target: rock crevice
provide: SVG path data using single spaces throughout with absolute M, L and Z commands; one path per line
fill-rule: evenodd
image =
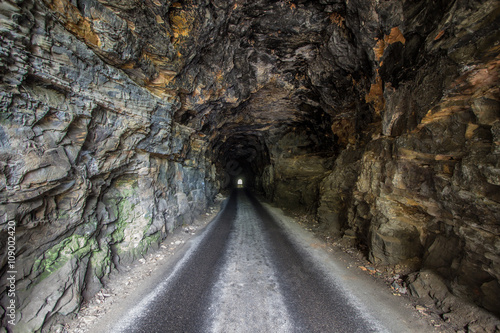
M 62 0 L 4 0 L 0 5 L 0 246 L 6 248 L 8 223 L 16 224 L 19 316 L 16 331 L 33 332 L 49 326 L 51 318 L 76 312 L 84 298 L 94 294 L 110 271 L 139 258 L 155 247 L 177 227 L 188 223 L 211 204 L 217 193 L 227 191 L 240 180 L 279 205 L 313 215 L 326 235 L 363 249 L 371 262 L 382 265 L 408 265 L 415 272 L 410 278 L 418 295 L 419 285 L 445 285 L 448 292 L 498 314 L 500 283 L 500 196 L 499 2 L 491 0 L 418 1 L 321 0 L 276 1 Z M 7 254 L 0 255 L 1 288 L 5 282 Z M 2 294 L 0 312 L 4 322 L 7 296 Z M 436 275 L 441 282 L 424 281 Z

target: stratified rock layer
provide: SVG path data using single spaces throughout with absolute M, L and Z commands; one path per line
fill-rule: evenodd
M 159 98 L 135 82 L 113 62 L 85 44 L 92 36 L 87 20 L 70 14 L 79 10 L 65 1 L 16 3 L 2 2 L 1 34 L 2 54 L 0 67 L 3 74 L 1 85 L 0 144 L 0 222 L 4 231 L 9 221 L 15 221 L 17 244 L 17 292 L 18 322 L 14 328 L 17 332 L 32 332 L 41 328 L 46 321 L 56 314 L 70 314 L 78 309 L 84 295 L 92 296 L 101 286 L 101 279 L 118 266 L 142 257 L 148 250 L 155 247 L 177 226 L 187 223 L 203 211 L 216 193 L 215 175 L 205 153 L 208 141 L 189 128 L 172 122 L 172 113 L 178 106 L 175 98 Z M 1 265 L 6 273 L 7 252 L 2 250 Z M 0 243 L 6 249 L 7 233 L 2 231 Z M 126 53 L 126 48 L 118 38 L 114 45 Z M 65 7 L 66 12 L 54 13 L 49 9 Z M 95 44 L 110 52 L 103 42 Z M 2 302 L 7 302 L 7 295 L 2 293 Z M 6 284 L 4 273 L 1 282 Z M 59 15 L 69 15 L 58 20 Z
M 15 328 L 19 333 L 39 330 L 58 314 L 65 315 L 77 311 L 83 298 L 93 295 L 110 271 L 139 257 L 159 244 L 177 225 L 188 223 L 210 203 L 217 192 L 227 190 L 240 178 L 278 204 L 314 214 L 325 232 L 366 250 L 369 260 L 382 265 L 405 264 L 428 273 L 413 276 L 415 294 L 428 276 L 440 276 L 438 285 L 456 295 L 499 314 L 500 266 L 500 180 L 499 3 L 493 0 L 415 1 L 328 0 L 316 1 L 232 1 L 4 0 L 0 5 L 0 227 L 0 246 L 6 248 L 8 223 L 16 223 L 19 321 Z M 1 255 L 2 285 L 5 281 L 7 255 Z M 5 310 L 6 294 L 0 301 Z

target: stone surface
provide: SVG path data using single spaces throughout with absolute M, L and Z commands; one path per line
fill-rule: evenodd
M 77 311 L 83 297 L 89 297 L 101 288 L 101 279 L 122 264 L 140 258 L 180 225 L 190 223 L 220 191 L 228 191 L 238 178 L 281 206 L 313 214 L 329 237 L 340 237 L 362 248 L 373 263 L 384 265 L 412 264 L 415 269 L 432 270 L 443 282 L 432 287 L 436 296 L 444 290 L 498 314 L 500 302 L 490 295 L 500 287 L 500 178 L 499 3 L 493 0 L 417 1 L 324 0 L 320 1 L 228 1 L 4 0 L 0 5 L 0 246 L 6 247 L 8 221 L 15 221 L 17 227 L 19 331 L 37 331 L 53 317 Z M 1 251 L 0 264 L 4 275 L 7 256 Z M 6 295 L 0 301 L 5 307 Z
M 73 3 L 62 1 L 26 1 L 21 4 L 8 1 L 2 3 L 1 25 L 2 63 L 0 131 L 1 139 L 0 223 L 2 231 L 0 243 L 6 249 L 7 222 L 15 220 L 17 244 L 17 325 L 10 328 L 18 332 L 35 332 L 57 314 L 68 315 L 78 310 L 84 297 L 90 297 L 101 288 L 101 280 L 113 270 L 145 255 L 178 226 L 190 223 L 194 217 L 202 212 L 215 194 L 215 174 L 210 172 L 212 163 L 204 157 L 208 142 L 188 128 L 173 122 L 173 113 L 178 107 L 174 96 L 160 98 L 137 83 L 138 77 L 119 69 L 137 54 L 137 48 L 142 42 L 125 30 L 127 23 L 97 2 Z M 5 267 L 7 256 L 2 250 L 1 266 Z M 8 301 L 7 294 L 2 294 L 2 306 Z M 97 16 L 92 23 L 85 15 Z M 1 285 L 6 282 L 3 273 Z
M 498 328 L 498 318 L 493 317 L 488 312 L 483 309 L 478 308 L 471 302 L 463 298 L 459 298 L 449 291 L 447 286 L 443 278 L 432 271 L 423 269 L 421 272 L 412 274 L 408 277 L 409 289 L 411 294 L 421 298 L 425 301 L 430 301 L 438 304 L 442 312 L 441 317 L 447 322 L 453 323 L 456 328 L 455 331 L 465 328 L 469 331 L 478 332 L 495 332 Z

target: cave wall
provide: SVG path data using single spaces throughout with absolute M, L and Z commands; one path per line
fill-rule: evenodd
M 312 1 L 96 0 L 5 0 L 0 3 L 0 106 L 0 206 L 1 246 L 7 241 L 7 223 L 14 220 L 17 226 L 20 318 L 26 331 L 34 331 L 55 315 L 75 312 L 84 296 L 91 296 L 100 286 L 100 280 L 116 267 L 141 256 L 180 224 L 188 222 L 205 207 L 219 190 L 229 190 L 235 177 L 243 174 L 252 186 L 280 206 L 312 214 L 326 233 L 365 250 L 370 261 L 384 265 L 410 265 L 414 271 L 426 268 L 438 273 L 454 293 L 497 312 L 500 271 L 499 192 L 499 4 L 495 0 L 413 1 L 330 0 Z M 6 272 L 6 255 L 1 256 L 2 275 Z
M 488 1 L 380 2 L 352 1 L 342 3 L 331 1 L 324 11 L 330 12 L 331 25 L 326 27 L 326 41 L 309 64 L 307 73 L 320 106 L 328 115 L 332 139 L 325 130 L 291 129 L 268 141 L 270 160 L 259 179 L 265 196 L 284 208 L 310 212 L 327 234 L 364 250 L 370 261 L 383 265 L 405 267 L 405 274 L 425 269 L 437 273 L 454 294 L 498 314 L 500 307 L 500 239 L 500 176 L 498 127 L 500 123 L 499 59 L 499 3 Z
M 362 149 L 351 148 L 344 151 L 336 162 L 338 172 L 324 180 L 318 213 L 320 220 L 329 219 L 328 213 L 345 214 L 337 230 L 369 247 L 369 259 L 376 263 L 393 265 L 413 262 L 414 268 L 432 268 L 449 281 L 448 287 L 458 295 L 477 302 L 498 314 L 499 268 L 498 255 L 499 251 L 498 224 L 500 215 L 498 145 L 496 131 L 500 114 L 498 98 L 498 72 L 486 70 L 490 66 L 498 68 L 498 63 L 481 65 L 460 76 L 451 84 L 438 102 L 433 104 L 426 115 L 412 128 L 405 127 L 400 135 L 396 126 L 384 120 L 391 118 L 395 123 L 419 110 L 413 106 L 424 97 L 419 94 L 419 85 L 409 83 L 397 89 L 389 88 L 382 124 L 383 135 L 372 140 Z M 439 69 L 430 67 L 428 76 L 433 76 Z M 479 84 L 475 79 L 482 76 Z M 324 206 L 332 209 L 323 210 Z
M 319 198 L 318 192 L 318 188 L 321 181 L 325 176 L 331 166 L 333 158 L 329 156 L 328 151 L 318 151 L 318 135 L 304 128 L 295 128 L 279 137 L 272 145 L 269 153 L 271 157 L 270 163 L 265 166 L 262 176 L 259 180 L 265 196 L 280 206 L 289 210 L 302 211 L 315 211 L 316 203 Z
M 343 237 L 346 242 L 364 247 L 371 262 L 386 265 L 409 265 L 413 270 L 430 269 L 446 279 L 446 286 L 457 295 L 474 302 L 497 314 L 500 307 L 499 293 L 500 263 L 499 259 L 500 183 L 498 128 L 500 119 L 498 38 L 499 6 L 487 1 L 467 2 L 457 1 L 443 6 L 440 14 L 423 15 L 432 10 L 432 4 L 408 6 L 398 11 L 402 23 L 396 28 L 388 29 L 384 38 L 379 38 L 374 48 L 374 79 L 365 99 L 373 108 L 373 122 L 354 138 L 348 133 L 349 126 L 331 127 L 340 139 L 344 137 L 344 150 L 338 155 L 331 173 L 321 182 L 317 217 L 319 222 L 331 229 L 331 234 Z
M 59 6 L 63 14 L 70 14 L 71 4 L 63 2 L 4 1 L 1 5 L 0 37 L 1 42 L 0 143 L 0 247 L 7 249 L 7 223 L 14 221 L 16 226 L 17 318 L 16 332 L 34 332 L 56 314 L 67 315 L 77 310 L 85 296 L 91 296 L 101 288 L 101 280 L 113 270 L 142 256 L 155 247 L 176 227 L 190 222 L 207 207 L 216 193 L 217 187 L 214 170 L 205 156 L 208 141 L 188 127 L 175 123 L 172 114 L 178 107 L 177 100 L 156 96 L 153 91 L 142 87 L 123 71 L 104 61 L 100 54 L 86 44 L 93 37 L 82 17 L 57 20 L 61 13 L 49 9 Z M 6 293 L 7 251 L 1 251 L 1 316 L 6 324 L 5 310 L 9 300 Z M 97 36 L 99 46 L 110 51 L 106 44 L 113 42 Z

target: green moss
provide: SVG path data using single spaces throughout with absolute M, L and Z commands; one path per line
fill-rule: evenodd
M 115 221 L 116 219 L 119 215 L 118 206 L 117 206 L 121 198 L 104 196 L 103 203 L 105 204 L 107 212 L 108 212 L 110 221 Z
M 122 252 L 122 248 L 119 244 L 125 240 L 125 231 L 133 220 L 134 216 L 134 211 L 136 208 L 136 204 L 132 201 L 139 196 L 137 179 L 126 176 L 116 180 L 114 185 L 116 192 L 114 197 L 108 197 L 106 200 L 107 206 L 112 208 L 112 213 L 116 218 L 114 225 L 115 229 L 110 234 L 112 244 L 117 244 L 116 250 L 120 255 Z
M 131 202 L 128 198 L 124 197 L 118 204 L 118 218 L 116 222 L 116 228 L 114 232 L 113 232 L 111 236 L 114 243 L 122 242 L 124 239 L 124 232 L 127 226 L 131 222 L 134 215 L 135 204 Z
M 144 204 L 143 194 L 140 192 L 137 177 L 132 175 L 127 175 L 115 180 L 113 190 L 106 198 L 106 206 L 114 209 L 112 213 L 117 217 L 113 224 L 114 230 L 110 233 L 111 243 L 115 245 L 116 252 L 119 256 L 122 263 L 129 262 L 141 257 L 153 246 L 157 246 L 161 238 L 161 233 L 145 237 L 145 235 L 153 222 L 151 212 L 144 210 L 140 203 Z
M 161 240 L 161 233 L 159 232 L 144 238 L 139 242 L 138 246 L 129 251 L 129 256 L 130 256 L 132 260 L 137 260 L 135 259 L 141 258 L 148 253 L 149 250 L 153 248 L 157 248 Z
M 43 256 L 39 257 L 35 262 L 33 266 L 33 271 L 38 271 L 42 273 L 38 277 L 37 284 L 59 269 L 71 259 L 74 258 L 80 259 L 90 253 L 96 244 L 94 239 L 89 240 L 87 237 L 79 235 L 72 235 L 46 251 Z
M 115 187 L 118 189 L 121 196 L 127 196 L 136 192 L 136 190 L 138 187 L 138 181 L 136 177 L 131 175 L 127 176 L 124 176 L 115 180 Z
M 140 243 L 140 248 L 142 245 L 143 251 L 142 255 L 143 254 L 146 253 L 149 249 L 150 247 L 154 246 L 158 246 L 161 241 L 161 232 L 158 232 L 154 234 L 144 238 L 143 239 Z
M 96 277 L 100 279 L 109 273 L 111 269 L 111 262 L 110 251 L 107 249 L 101 250 L 93 252 L 90 261 L 92 267 L 94 271 Z
M 58 215 L 57 218 L 59 220 L 68 220 L 70 216 L 68 212 L 69 211 L 59 211 L 58 209 L 57 214 Z

